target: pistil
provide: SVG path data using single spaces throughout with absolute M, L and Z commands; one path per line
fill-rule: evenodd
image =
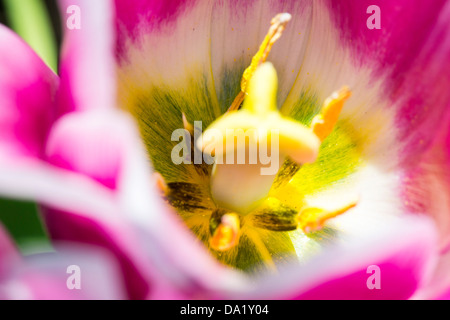
M 314 162 L 317 157 L 320 145 L 320 140 L 310 129 L 295 121 L 280 114 L 276 105 L 276 96 L 278 85 L 276 72 L 271 63 L 265 63 L 259 67 L 251 79 L 248 88 L 248 94 L 241 110 L 229 112 L 211 124 L 197 143 L 201 150 L 213 150 L 216 161 L 211 177 L 211 193 L 216 202 L 226 208 L 245 214 L 256 208 L 267 196 L 281 165 L 288 156 L 296 162 L 301 164 Z M 246 162 L 235 164 L 234 159 L 240 153 L 244 153 Z M 269 158 L 266 163 L 264 158 Z

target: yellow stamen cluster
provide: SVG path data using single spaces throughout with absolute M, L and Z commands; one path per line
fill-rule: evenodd
M 197 143 L 197 147 L 203 151 L 207 148 L 216 159 L 225 157 L 227 153 L 245 150 L 248 160 L 248 153 L 256 150 L 250 150 L 248 139 L 256 143 L 259 149 L 261 145 L 273 143 L 271 138 L 276 131 L 278 140 L 277 151 L 281 165 L 288 157 L 299 165 L 316 161 L 321 144 L 333 130 L 345 103 L 352 94 L 347 86 L 332 94 L 324 103 L 321 113 L 314 118 L 309 128 L 298 122 L 282 115 L 277 108 L 276 99 L 278 84 L 277 74 L 272 64 L 265 62 L 273 45 L 280 37 L 291 17 L 288 13 L 278 15 L 272 20 L 270 29 L 259 50 L 252 60 L 251 64 L 244 72 L 241 83 L 241 91 L 234 101 L 228 112 L 211 124 Z M 238 243 L 240 231 L 240 222 L 239 215 L 244 216 L 261 206 L 266 201 L 276 175 L 268 176 L 261 176 L 259 170 L 263 165 L 259 162 L 249 165 L 224 164 L 216 162 L 211 174 L 211 193 L 216 204 L 220 207 L 232 211 L 223 215 L 211 231 L 210 245 L 214 250 L 221 251 L 229 250 Z M 343 205 L 333 209 L 327 209 L 309 206 L 307 202 L 299 212 L 294 211 L 293 217 L 285 228 L 297 227 L 308 233 L 322 228 L 326 221 L 339 215 L 356 206 L 358 200 L 356 197 Z M 183 114 L 183 122 L 186 129 L 193 130 L 191 126 Z M 271 223 L 274 221 L 259 217 L 260 224 Z M 289 210 L 281 206 L 279 210 L 285 210 Z M 164 185 L 160 184 L 160 188 L 164 190 Z M 219 132 L 220 140 L 216 139 Z M 249 135 L 249 130 L 254 133 Z M 243 101 L 242 109 L 239 109 Z

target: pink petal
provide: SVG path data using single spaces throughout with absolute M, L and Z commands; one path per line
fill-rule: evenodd
M 141 36 L 141 28 L 148 32 L 154 29 L 158 29 L 160 24 L 166 19 L 174 20 L 179 14 L 181 14 L 188 8 L 195 4 L 198 0 L 182 0 L 184 1 L 174 0 L 161 1 L 155 0 L 138 0 L 131 2 L 132 3 L 122 0 L 115 0 L 117 20 L 116 30 L 118 35 L 118 52 L 122 54 L 128 38 L 134 41 L 139 41 L 139 37 Z
M 0 99 L 2 103 L 0 109 L 0 152 L 2 158 L 20 156 L 42 158 L 44 145 L 49 129 L 55 117 L 54 102 L 54 97 L 58 82 L 57 77 L 28 46 L 20 38 L 7 28 L 0 25 Z
M 60 71 L 61 79 L 61 88 L 58 96 L 59 102 L 58 116 L 74 110 L 106 109 L 115 107 L 115 90 L 114 39 L 112 18 L 115 11 L 108 1 L 68 0 L 61 0 L 60 5 L 64 34 Z M 79 8 L 80 18 L 80 29 L 69 29 L 71 16 L 77 12 L 70 10 L 75 7 Z
M 93 243 L 92 238 L 99 239 L 97 245 L 112 242 L 113 244 L 111 252 L 116 253 L 119 260 L 127 271 L 134 270 L 130 276 L 132 280 L 130 285 L 135 291 L 129 293 L 135 298 L 138 294 L 142 297 L 146 296 L 146 292 L 149 281 L 143 279 L 143 275 L 147 272 L 144 268 L 133 266 L 140 261 L 139 256 L 135 254 L 132 233 L 120 217 L 120 206 L 117 194 L 109 188 L 96 181 L 95 177 L 102 178 L 101 173 L 97 176 L 95 171 L 84 171 L 80 173 L 57 167 L 23 159 L 13 161 L 2 161 L 0 168 L 0 192 L 3 196 L 20 199 L 35 201 L 48 208 L 49 213 L 46 217 L 49 221 L 50 232 L 55 233 L 54 237 L 59 239 L 59 234 L 64 233 L 67 239 L 72 240 L 74 230 L 78 232 L 80 242 Z M 91 154 L 82 154 L 92 158 L 83 158 L 88 164 L 100 160 L 109 160 L 97 156 L 105 156 L 95 152 Z M 57 124 L 50 136 L 50 141 L 59 141 L 54 132 L 62 131 L 61 137 L 71 130 L 59 130 L 64 127 Z M 83 135 L 81 135 L 80 142 L 67 137 L 67 141 L 79 146 L 83 147 Z M 82 115 L 70 114 L 61 118 L 58 122 L 65 123 L 65 119 L 72 117 L 76 119 Z M 117 170 L 113 170 L 114 175 L 112 182 L 118 180 L 117 175 Z M 90 127 L 81 122 L 77 122 L 81 128 Z M 137 257 L 134 264 L 129 262 L 133 257 Z M 90 173 L 94 175 L 94 179 L 85 175 Z M 88 229 L 84 231 L 79 229 L 80 225 Z M 85 168 L 92 169 L 93 167 L 81 167 L 81 169 Z M 73 169 L 78 163 L 74 161 Z M 114 157 L 111 161 L 118 161 Z M 136 289 L 132 286 L 137 283 Z M 120 129 L 116 125 L 115 130 Z M 108 232 L 102 232 L 105 228 Z M 99 223 L 102 227 L 98 228 Z M 93 233 L 89 234 L 90 229 Z M 103 119 L 111 119 L 107 117 Z
M 203 248 L 196 247 L 194 240 L 180 224 L 179 230 L 175 230 L 169 225 L 165 224 L 164 228 L 158 227 L 164 235 L 130 224 L 129 217 L 117 220 L 113 215 L 109 220 L 90 214 L 59 211 L 44 207 L 44 216 L 53 241 L 66 241 L 98 246 L 105 249 L 116 258 L 119 264 L 121 277 L 125 282 L 127 297 L 133 299 L 191 299 L 197 297 L 222 297 L 226 289 L 238 287 L 237 278 L 223 267 L 218 266 L 206 253 Z M 160 214 L 171 214 L 162 210 Z M 147 212 L 150 217 L 154 212 Z M 180 230 L 179 234 L 171 233 Z
M 450 300 L 450 290 L 443 295 L 439 297 L 438 296 L 438 300 Z
M 55 206 L 47 206 L 45 217 L 52 238 L 59 240 L 77 241 L 102 246 L 113 252 L 121 263 L 122 273 L 126 275 L 128 291 L 132 298 L 141 298 L 147 295 L 158 298 L 179 298 L 191 295 L 198 291 L 210 291 L 214 289 L 232 287 L 238 285 L 234 274 L 229 276 L 229 271 L 217 264 L 207 253 L 204 248 L 197 245 L 194 238 L 164 205 L 151 186 L 152 181 L 151 170 L 137 131 L 132 122 L 122 114 L 106 112 L 90 112 L 66 115 L 59 120 L 50 136 L 47 153 L 51 162 L 68 170 L 87 175 L 110 188 L 106 181 L 114 181 L 112 208 L 107 211 L 67 209 L 57 211 Z M 113 152 L 100 151 L 99 148 Z
M 9 236 L 2 226 L 0 224 L 0 260 L 4 261 L 5 260 L 10 258 L 11 257 L 18 257 L 18 253 L 17 249 L 13 243 L 12 242 Z
M 436 242 L 434 225 L 425 217 L 408 218 L 404 217 L 395 224 L 387 228 L 376 237 L 346 246 L 334 246 L 326 253 L 303 267 L 295 267 L 285 270 L 277 277 L 270 277 L 257 286 L 254 291 L 256 298 L 300 299 L 408 299 L 424 283 L 433 267 L 436 256 L 435 246 Z M 370 266 L 379 266 L 381 289 L 369 289 L 367 282 L 374 283 L 370 277 L 374 274 Z
M 0 278 L 4 277 L 5 272 L 11 265 L 18 264 L 22 261 L 18 250 L 7 233 L 4 229 L 2 225 L 0 225 Z
M 43 163 L 21 159 L 14 161 L 6 161 L 2 159 L 0 167 L 0 174 L 2 178 L 0 181 L 0 192 L 4 197 L 11 198 L 36 201 L 40 203 L 53 206 L 65 210 L 83 210 L 95 208 L 96 211 L 105 212 L 114 210 L 113 199 L 113 195 L 110 190 L 100 185 L 91 179 L 81 175 L 47 165 Z
M 47 154 L 47 161 L 55 166 L 83 174 L 90 177 L 111 189 L 116 189 L 124 163 L 124 152 L 123 148 L 126 144 L 126 136 L 117 127 L 117 122 L 114 117 L 106 113 L 95 112 L 93 113 L 70 114 L 60 119 L 54 126 L 49 137 L 46 150 Z
M 48 213 L 44 216 L 47 220 L 50 233 L 56 239 L 73 240 L 73 232 L 77 232 L 77 241 L 91 244 L 104 245 L 115 255 L 125 270 L 134 272 L 125 273 L 126 279 L 130 278 L 128 290 L 130 297 L 145 297 L 147 293 L 147 287 L 150 282 L 146 277 L 148 267 L 144 264 L 137 251 L 138 247 L 133 240 L 134 234 L 120 216 L 120 205 L 117 200 L 117 195 L 110 189 L 103 186 L 89 177 L 63 169 L 58 169 L 48 165 L 32 163 L 25 161 L 14 162 L 16 163 L 3 163 L 0 167 L 0 173 L 2 177 L 0 181 L 0 193 L 4 196 L 19 199 L 32 200 L 52 209 L 43 210 Z M 61 233 L 65 237 L 60 237 Z
M 108 300 L 122 299 L 126 297 L 123 290 L 123 284 L 119 275 L 116 261 L 104 251 L 93 247 L 67 246 L 57 246 L 58 254 L 38 255 L 28 258 L 25 265 L 14 267 L 7 278 L 0 280 L 0 295 L 2 299 L 15 300 L 69 300 L 104 299 Z M 77 289 L 69 289 L 67 282 L 74 283 L 69 279 L 74 273 L 70 266 L 76 266 L 79 271 L 81 288 Z
M 139 137 L 135 131 L 130 132 L 130 128 L 135 129 L 130 119 L 122 114 L 94 113 L 70 114 L 63 117 L 56 123 L 49 136 L 49 143 L 47 147 L 47 158 L 62 168 L 24 158 L 13 160 L 1 159 L 0 171 L 2 178 L 0 182 L 0 191 L 4 196 L 37 201 L 43 204 L 62 210 L 112 212 L 116 212 L 115 203 L 116 196 L 109 187 L 113 186 L 121 179 L 127 177 L 127 171 L 134 171 L 133 164 L 125 163 L 129 158 L 128 154 L 137 153 L 146 160 L 144 149 L 135 146 L 140 143 Z M 84 130 L 96 136 L 89 138 L 97 144 L 93 153 L 94 146 L 89 140 Z M 104 144 L 109 153 L 105 154 L 97 152 Z M 76 148 L 81 154 L 74 154 L 67 146 Z M 64 138 L 72 145 L 64 145 Z M 105 131 L 96 130 L 97 125 Z M 79 135 L 78 141 L 74 135 Z M 106 183 L 107 188 L 100 183 Z M 123 115 L 126 118 L 121 121 Z M 107 137 L 105 141 L 101 139 Z
M 342 42 L 352 50 L 355 61 L 362 65 L 370 65 L 376 77 L 384 78 L 384 94 L 398 110 L 396 121 L 400 130 L 398 138 L 404 143 L 403 155 L 408 163 L 418 160 L 410 156 L 419 154 L 430 146 L 432 134 L 438 129 L 444 112 L 450 101 L 450 93 L 448 89 L 450 82 L 450 36 L 448 32 L 450 12 L 450 4 L 444 0 L 431 2 L 423 0 L 410 1 L 406 0 L 394 1 L 383 0 L 371 1 L 367 0 L 359 1 L 354 0 L 337 2 L 326 0 L 329 6 L 330 14 L 339 30 Z M 381 10 L 381 30 L 369 30 L 366 26 L 366 22 L 370 15 L 365 12 L 370 5 L 377 5 Z
M 448 144 L 450 133 L 448 124 L 450 123 L 450 108 L 448 110 L 446 118 L 442 119 L 443 127 L 435 137 L 431 147 L 423 156 L 419 166 L 414 169 L 409 171 L 403 178 L 405 187 L 404 194 L 404 198 L 412 199 L 406 204 L 409 211 L 416 212 L 427 212 L 436 222 L 438 228 L 440 239 L 439 247 L 443 254 L 450 251 L 450 166 L 450 148 Z
M 414 299 L 448 299 L 448 295 L 450 292 L 450 272 L 449 274 L 450 266 L 450 251 L 446 252 L 441 252 L 437 264 L 428 280 L 421 289 L 414 295 Z
M 53 128 L 47 144 L 47 156 L 50 163 L 65 170 L 77 173 L 90 178 L 111 190 L 111 209 L 102 213 L 92 210 L 78 210 L 74 208 L 59 210 L 57 206 L 51 205 L 45 209 L 45 217 L 49 231 L 53 239 L 57 240 L 76 241 L 108 248 L 120 261 L 123 274 L 126 275 L 128 292 L 132 298 L 142 298 L 146 296 L 149 289 L 149 282 L 146 276 L 148 266 L 140 268 L 139 263 L 142 259 L 138 258 L 137 244 L 132 231 L 122 216 L 120 200 L 130 170 L 134 172 L 133 159 L 135 152 L 145 161 L 145 151 L 139 147 L 140 140 L 133 123 L 124 113 L 94 111 L 68 114 L 59 119 Z
M 71 242 L 97 246 L 105 249 L 118 261 L 120 268 L 120 273 L 125 283 L 129 298 L 134 299 L 142 299 L 146 297 L 152 285 L 147 277 L 147 271 L 138 263 L 143 260 L 139 258 L 137 250 L 138 246 L 132 230 L 128 227 L 125 222 L 111 216 L 109 221 L 105 221 L 99 216 L 91 216 L 74 212 L 68 212 L 60 211 L 48 208 L 44 208 L 44 216 L 51 238 L 55 241 L 67 241 Z M 146 268 L 150 268 L 149 264 Z

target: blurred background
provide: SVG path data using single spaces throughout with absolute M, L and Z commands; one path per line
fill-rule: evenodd
M 0 0 L 0 23 L 12 29 L 17 33 L 32 46 L 53 70 L 57 71 L 58 58 L 58 54 L 61 43 L 61 35 L 60 16 L 57 5 L 57 0 Z M 9 232 L 16 242 L 19 248 L 24 254 L 31 253 L 36 253 L 36 250 L 51 251 L 51 245 L 46 233 L 45 227 L 42 223 L 39 208 L 36 203 L 30 202 L 22 202 L 8 199 L 0 198 L 0 222 Z M 39 243 L 38 249 L 35 245 Z

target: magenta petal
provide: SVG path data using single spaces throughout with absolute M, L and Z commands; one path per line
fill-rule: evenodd
M 112 114 L 97 112 L 91 113 L 79 113 L 69 114 L 60 119 L 52 129 L 47 145 L 47 161 L 55 166 L 83 174 L 90 177 L 111 189 L 116 189 L 121 170 L 124 164 L 125 154 L 125 144 L 123 130 L 119 129 L 116 119 L 121 117 L 110 116 Z
M 119 275 L 116 261 L 107 253 L 102 250 L 93 247 L 58 245 L 56 253 L 38 255 L 29 257 L 24 265 L 13 268 L 7 278 L 0 280 L 0 295 L 2 299 L 15 300 L 53 300 L 122 299 L 126 298 L 123 288 L 123 284 Z M 72 287 L 76 282 L 72 276 L 79 271 L 79 288 Z
M 4 276 L 5 272 L 11 265 L 18 264 L 20 261 L 20 255 L 16 247 L 7 233 L 4 229 L 2 225 L 0 225 L 0 280 Z
M 150 288 L 150 284 L 144 275 L 147 273 L 142 270 L 137 262 L 140 258 L 133 259 L 137 254 L 133 256 L 133 252 L 136 254 L 137 244 L 133 239 L 132 232 L 127 228 L 125 222 L 122 226 L 118 224 L 102 223 L 102 219 L 89 217 L 86 215 L 67 212 L 44 208 L 44 216 L 51 238 L 56 241 L 66 241 L 98 246 L 107 249 L 109 253 L 113 255 L 119 263 L 122 276 L 125 283 L 128 295 L 132 299 L 142 299 L 146 297 Z M 115 219 L 112 215 L 111 220 Z
M 450 251 L 445 253 L 441 253 L 439 257 L 437 265 L 434 269 L 432 274 L 429 279 L 426 283 L 424 287 L 414 295 L 414 299 L 420 299 L 418 300 L 427 299 L 448 299 L 448 295 L 450 292 Z M 447 298 L 444 297 L 447 296 Z
M 87 176 L 118 193 L 114 196 L 111 211 L 99 213 L 95 210 L 82 211 L 72 210 L 58 210 L 53 206 L 45 210 L 45 217 L 49 231 L 53 239 L 57 240 L 74 241 L 101 246 L 111 251 L 121 263 L 122 273 L 126 275 L 128 292 L 132 298 L 143 298 L 147 295 L 150 285 L 133 259 L 133 252 L 136 252 L 137 246 L 125 221 L 119 222 L 123 217 L 119 216 L 120 205 L 119 201 L 121 192 L 132 152 L 134 141 L 138 140 L 138 134 L 134 135 L 134 125 L 126 115 L 122 113 L 94 111 L 68 114 L 62 117 L 55 125 L 49 137 L 47 148 L 47 155 L 49 163 L 64 169 Z
M 115 108 L 115 73 L 114 50 L 114 28 L 112 18 L 114 14 L 114 9 L 108 1 L 68 0 L 60 0 L 60 6 L 63 24 L 64 36 L 60 69 L 61 87 L 58 100 L 59 104 L 58 115 L 77 110 Z M 81 18 L 79 28 L 71 23 L 71 17 L 78 12 Z M 67 24 L 71 25 L 71 29 L 70 30 Z
M 10 258 L 8 257 L 13 257 L 18 256 L 18 252 L 16 248 L 12 242 L 9 236 L 1 225 L 0 226 L 0 261 L 4 261 L 5 260 Z
M 429 36 L 438 23 L 437 18 L 445 4 L 446 0 L 437 0 L 432 3 L 421 0 L 399 0 L 395 1 L 385 0 L 357 0 L 335 1 L 325 0 L 328 4 L 332 13 L 331 17 L 335 20 L 336 26 L 340 28 L 342 40 L 355 51 L 360 62 L 366 63 L 368 59 L 377 61 L 382 68 L 394 66 L 393 74 L 402 74 L 412 66 L 414 58 L 418 56 Z M 367 22 L 373 11 L 367 13 L 369 7 L 374 5 L 379 6 L 381 15 L 381 30 L 367 28 Z
M 105 214 L 111 210 L 116 211 L 116 195 L 111 191 L 120 183 L 134 185 L 139 191 L 139 183 L 134 182 L 136 176 L 141 176 L 142 172 L 136 172 L 134 162 L 136 158 L 142 158 L 146 169 L 150 171 L 145 152 L 134 124 L 130 118 L 122 112 L 97 112 L 75 113 L 69 114 L 59 119 L 50 132 L 47 145 L 47 157 L 54 165 L 43 162 L 38 162 L 24 158 L 15 160 L 0 158 L 0 191 L 4 196 L 30 200 L 65 211 L 99 211 Z
M 419 154 L 429 147 L 433 133 L 439 128 L 444 113 L 450 102 L 450 92 L 448 88 L 450 84 L 450 37 L 449 31 L 450 4 L 444 0 L 430 2 L 425 0 L 401 0 L 397 1 L 381 0 L 363 0 L 335 1 L 325 0 L 329 7 L 330 15 L 339 31 L 343 45 L 351 49 L 356 64 L 369 66 L 376 78 L 384 79 L 384 94 L 397 110 L 396 124 L 400 130 L 398 138 L 404 142 L 403 156 L 405 161 L 414 162 L 418 158 L 410 156 Z M 365 13 L 370 5 L 377 5 L 381 11 L 381 30 L 367 28 L 366 24 L 370 14 Z
M 408 209 L 413 212 L 425 212 L 436 221 L 440 239 L 439 248 L 442 253 L 450 253 L 450 146 L 448 146 L 450 134 L 450 107 L 446 118 L 442 120 L 443 128 L 434 138 L 434 143 L 430 149 L 423 155 L 421 163 L 413 170 L 409 170 L 403 179 L 405 188 L 404 193 L 405 197 L 411 199 L 407 204 Z
M 18 156 L 37 157 L 42 157 L 44 144 L 50 127 L 55 118 L 54 101 L 54 96 L 58 82 L 57 77 L 30 48 L 18 36 L 8 29 L 0 25 L 0 131 L 0 150 L 1 158 Z
M 408 218 L 404 217 L 373 239 L 360 241 L 356 244 L 341 247 L 335 246 L 316 259 L 301 268 L 295 267 L 285 270 L 277 277 L 270 277 L 254 289 L 257 297 L 268 298 L 289 299 L 408 299 L 424 283 L 434 265 L 437 254 L 436 249 L 436 232 L 434 226 L 428 218 L 422 217 Z M 379 267 L 380 274 L 380 289 L 370 289 L 367 283 L 376 284 L 374 278 L 368 279 L 375 274 L 371 266 Z
M 1 193 L 14 197 L 34 200 L 48 208 L 46 216 L 50 233 L 56 239 L 77 241 L 106 247 L 116 256 L 126 277 L 129 296 L 135 298 L 146 298 L 149 289 L 151 264 L 142 261 L 138 250 L 139 244 L 134 240 L 134 233 L 121 215 L 127 212 L 122 206 L 121 201 L 125 196 L 122 191 L 125 185 L 135 186 L 139 189 L 140 184 L 132 174 L 137 174 L 140 178 L 150 183 L 150 174 L 144 178 L 146 170 L 142 171 L 136 170 L 133 162 L 137 153 L 148 171 L 150 170 L 143 148 L 135 147 L 141 142 L 131 120 L 122 114 L 96 111 L 67 114 L 58 120 L 50 133 L 47 146 L 47 155 L 49 160 L 62 168 L 23 160 L 14 162 L 3 162 L 0 168 L 1 175 L 0 186 Z M 133 191 L 128 190 L 132 196 Z M 103 152 L 99 152 L 104 147 Z
M 218 265 L 207 254 L 205 250 L 197 245 L 191 235 L 180 225 L 176 228 L 169 222 L 171 213 L 163 210 L 157 214 L 165 214 L 169 216 L 163 224 L 164 228 L 157 228 L 164 234 L 132 225 L 127 217 L 119 217 L 116 212 L 110 212 L 110 217 L 97 214 L 67 212 L 44 208 L 44 217 L 50 234 L 53 240 L 66 241 L 94 245 L 104 248 L 115 257 L 119 263 L 122 276 L 126 286 L 128 297 L 132 299 L 184 299 L 196 297 L 221 297 L 220 293 L 224 288 L 236 286 L 237 279 L 233 277 L 227 269 Z M 150 210 L 146 213 L 150 216 L 154 214 Z
M 116 111 L 105 112 L 101 111 L 83 112 L 68 114 L 58 120 L 55 124 L 49 136 L 46 151 L 47 159 L 52 165 L 87 176 L 109 188 L 120 192 L 125 188 L 124 184 L 139 184 L 133 179 L 138 178 L 142 179 L 142 175 L 148 175 L 147 180 L 151 178 L 150 168 L 142 142 L 135 124 L 128 114 Z M 135 166 L 135 161 L 143 161 L 144 171 L 139 173 Z
M 450 290 L 441 296 L 436 299 L 440 300 L 450 300 Z
M 152 192 L 141 185 L 151 182 L 150 167 L 134 123 L 124 114 L 117 112 L 105 112 L 97 111 L 66 114 L 56 123 L 50 135 L 47 150 L 48 162 L 63 169 L 89 177 L 111 190 L 110 206 L 105 210 L 93 207 L 80 210 L 73 208 L 58 210 L 58 206 L 50 205 L 45 209 L 45 219 L 52 239 L 80 242 L 100 246 L 112 252 L 119 261 L 126 283 L 129 296 L 134 299 L 141 299 L 156 291 L 160 292 L 164 288 L 164 295 L 171 295 L 170 286 L 163 287 L 164 279 L 158 279 L 159 275 L 153 271 L 152 260 L 145 261 L 140 253 L 141 245 L 135 238 L 135 232 L 130 225 L 127 217 L 134 206 L 142 206 L 133 198 L 142 193 L 147 200 Z M 146 213 L 151 215 L 151 209 Z
M 392 261 L 377 262 L 376 266 L 381 271 L 382 277 L 380 282 L 382 286 L 380 290 L 376 288 L 370 290 L 365 283 L 372 280 L 367 280 L 373 273 L 376 269 L 367 269 L 371 266 L 365 266 L 360 270 L 356 270 L 352 273 L 344 275 L 338 278 L 319 285 L 307 292 L 296 297 L 294 299 L 311 300 L 323 299 L 356 300 L 366 300 L 371 299 L 390 300 L 407 299 L 413 295 L 417 288 L 417 275 L 415 270 L 406 269 L 399 265 L 399 261 L 393 258 Z
M 154 0 L 136 0 L 131 2 L 123 0 L 115 0 L 116 14 L 117 48 L 119 54 L 123 53 L 124 47 L 129 38 L 132 42 L 137 41 L 142 31 L 150 31 L 153 29 L 158 29 L 163 21 L 167 20 L 169 21 L 174 19 L 185 10 L 195 4 L 196 0 L 168 0 L 164 1 Z

